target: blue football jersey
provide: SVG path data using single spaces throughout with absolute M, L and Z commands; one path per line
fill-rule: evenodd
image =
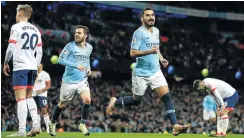
M 131 44 L 131 49 L 137 50 L 144 51 L 152 49 L 153 46 L 159 46 L 160 44 L 159 35 L 159 31 L 156 27 L 152 27 L 153 31 L 152 33 L 147 29 L 143 26 L 140 26 L 133 34 L 133 38 Z M 151 54 L 147 55 L 139 57 L 136 58 L 136 65 L 134 69 L 133 68 L 133 73 L 138 76 L 142 76 L 146 77 L 154 75 L 160 68 L 159 60 L 159 56 L 156 54 Z
M 205 110 L 214 111 L 216 111 L 217 107 L 217 105 L 214 99 L 211 95 L 207 95 L 207 97 L 206 95 L 203 101 L 203 106 Z
M 61 53 L 58 60 L 58 63 L 64 65 L 65 67 L 65 71 L 63 75 L 63 82 L 68 83 L 78 83 L 83 80 L 87 79 L 87 75 L 86 71 L 81 71 L 76 67 L 79 65 L 83 65 L 86 69 L 90 70 L 90 55 L 93 49 L 93 47 L 88 43 L 86 43 L 86 47 L 84 48 L 82 48 L 79 46 L 73 41 L 73 42 L 68 43 L 64 48 Z

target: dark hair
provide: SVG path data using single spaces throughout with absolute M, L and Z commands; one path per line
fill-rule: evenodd
M 76 29 L 81 28 L 83 29 L 85 34 L 88 35 L 89 33 L 89 28 L 86 26 L 80 25 L 78 25 L 77 24 Z
M 198 79 L 194 81 L 193 84 L 193 88 L 196 89 L 198 88 L 201 81 L 201 80 Z
M 145 11 L 150 10 L 155 11 L 153 9 L 148 7 L 149 8 L 144 8 L 140 13 L 140 17 L 143 17 Z

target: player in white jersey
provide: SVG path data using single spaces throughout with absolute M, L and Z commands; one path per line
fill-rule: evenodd
M 28 20 L 32 13 L 32 9 L 30 5 L 18 5 L 17 9 L 16 18 L 17 23 L 12 26 L 10 36 L 9 43 L 5 58 L 4 66 L 3 70 L 5 75 L 9 76 L 10 69 L 8 64 L 13 54 L 13 74 L 12 78 L 13 84 L 13 88 L 15 92 L 17 104 L 17 112 L 19 123 L 19 132 L 6 136 L 8 137 L 25 136 L 26 130 L 26 121 L 28 110 L 29 109 L 33 122 L 33 126 L 31 131 L 26 136 L 34 136 L 39 133 L 38 123 L 37 118 L 37 109 L 35 101 L 32 97 L 32 93 L 35 79 L 37 74 L 37 68 L 40 63 L 42 56 L 42 44 L 41 35 L 39 31 L 35 26 L 28 22 Z M 36 52 L 36 56 L 34 55 Z
M 47 92 L 51 87 L 51 81 L 50 76 L 47 72 L 43 70 L 43 64 L 40 64 L 39 68 L 38 66 L 38 76 L 35 82 L 34 89 L 33 88 L 33 93 L 32 95 L 37 105 L 37 108 L 41 110 L 40 111 L 43 116 L 46 127 L 46 130 L 48 134 L 49 132 L 49 126 L 48 124 L 50 120 L 48 112 Z M 38 122 L 41 129 L 41 116 L 39 112 L 38 117 Z
M 238 92 L 229 84 L 221 80 L 212 78 L 206 78 L 203 80 L 195 80 L 193 84 L 193 86 L 195 89 L 208 92 L 211 96 L 212 94 L 214 98 L 219 107 L 217 110 L 217 134 L 212 136 L 221 137 L 225 137 L 229 122 L 229 118 L 228 115 L 234 110 L 234 106 L 235 106 L 238 100 Z

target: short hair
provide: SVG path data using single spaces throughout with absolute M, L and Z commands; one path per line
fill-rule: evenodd
M 89 33 L 89 28 L 86 26 L 80 25 L 78 25 L 77 24 L 76 29 L 81 28 L 83 29 L 85 34 L 88 35 Z
M 193 84 L 193 88 L 196 89 L 198 88 L 201 81 L 201 80 L 198 79 L 194 81 Z
M 140 17 L 143 17 L 145 11 L 150 10 L 155 11 L 151 8 L 147 7 L 148 8 L 144 8 L 140 13 Z
M 33 11 L 31 6 L 27 4 L 23 5 L 18 5 L 17 7 L 17 11 L 23 11 L 25 17 L 26 17 L 30 18 L 32 14 Z

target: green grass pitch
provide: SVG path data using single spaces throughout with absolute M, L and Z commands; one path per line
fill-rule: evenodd
M 147 133 L 90 133 L 92 134 L 88 137 L 85 138 L 208 138 L 208 136 L 206 134 L 205 136 L 200 134 L 182 134 L 176 137 L 171 134 L 165 134 Z M 57 136 L 52 138 L 80 138 L 85 137 L 82 133 L 74 132 L 65 132 L 61 133 L 57 133 Z M 50 135 L 45 132 L 42 132 L 42 133 L 36 136 L 36 138 L 50 138 L 52 137 Z M 228 133 L 227 138 L 244 138 L 244 135 L 229 134 Z M 14 132 L 2 132 L 1 134 L 1 138 L 5 138 L 6 136 L 7 135 L 12 133 Z

